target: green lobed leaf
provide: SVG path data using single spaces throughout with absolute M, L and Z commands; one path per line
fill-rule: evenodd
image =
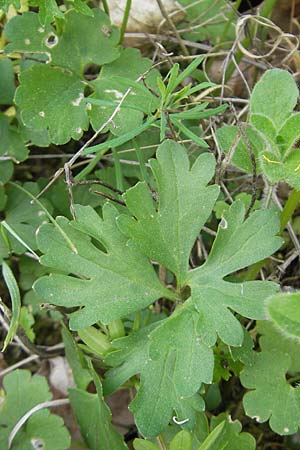
M 41 262 L 46 266 L 62 270 L 74 276 L 69 276 L 56 274 L 42 278 L 35 283 L 35 289 L 38 295 L 47 302 L 67 307 L 80 306 L 85 307 L 70 315 L 70 329 L 79 329 L 95 323 L 99 320 L 106 323 L 143 308 L 162 296 L 173 298 L 173 293 L 162 286 L 147 258 L 140 253 L 136 247 L 127 243 L 127 238 L 117 229 L 116 220 L 118 213 L 115 207 L 106 203 L 103 210 L 103 221 L 91 207 L 84 207 L 77 204 L 76 211 L 77 220 L 73 222 L 61 217 L 56 220 L 78 249 L 78 254 L 73 253 L 68 244 L 54 226 L 50 225 L 41 227 L 37 238 L 39 247 L 46 255 L 41 258 Z M 89 235 L 95 240 L 95 245 L 90 241 Z M 97 248 L 97 244 L 103 245 L 102 250 Z
M 276 295 L 275 295 L 268 298 L 265 303 L 267 316 L 281 333 L 288 338 L 295 339 L 300 342 L 300 293 L 281 293 Z
M 102 385 L 97 375 L 93 369 L 92 371 L 93 378 L 96 388 L 96 394 L 92 394 L 80 389 L 69 389 L 69 395 L 70 401 L 77 421 L 79 425 L 82 435 L 88 446 L 89 450 L 117 450 L 128 450 L 128 449 L 121 436 L 111 424 L 111 413 L 103 398 Z
M 223 413 L 216 417 L 212 417 L 211 422 L 211 429 L 213 429 L 199 449 L 200 450 L 255 450 L 256 446 L 255 439 L 249 433 L 241 432 L 242 428 L 241 423 L 237 420 L 233 421 L 229 415 L 229 417 Z
M 46 65 L 34 65 L 20 75 L 20 85 L 16 92 L 15 101 L 21 111 L 21 118 L 26 126 L 37 130 L 48 129 L 50 136 L 52 142 L 58 145 L 64 144 L 72 138 L 78 140 L 82 135 L 84 130 L 88 128 L 89 122 L 84 102 L 82 101 L 84 97 L 84 85 L 80 79 L 76 76 L 53 67 Z
M 271 210 L 262 210 L 256 211 L 245 221 L 245 208 L 242 202 L 238 201 L 233 204 L 225 214 L 219 225 L 217 235 L 207 260 L 202 266 L 191 271 L 189 277 L 192 293 L 192 300 L 203 319 L 203 338 L 210 346 L 216 342 L 217 333 L 223 341 L 229 345 L 238 346 L 242 344 L 244 336 L 241 324 L 231 313 L 228 308 L 252 319 L 263 319 L 265 316 L 263 300 L 277 291 L 277 287 L 274 283 L 255 281 L 240 283 L 235 283 L 224 281 L 224 277 L 245 267 L 263 259 L 271 254 L 281 246 L 283 240 L 275 235 L 279 229 L 279 220 L 275 212 Z
M 142 182 L 127 191 L 124 197 L 128 208 L 134 218 L 130 219 L 126 216 L 121 216 L 118 221 L 120 227 L 139 247 L 147 256 L 165 266 L 176 275 L 178 285 L 182 286 L 187 277 L 188 261 L 191 250 L 197 235 L 207 219 L 217 198 L 219 190 L 217 186 L 206 186 L 213 175 L 215 162 L 211 154 L 202 154 L 191 168 L 185 149 L 172 141 L 165 141 L 157 151 L 157 159 L 150 162 L 151 168 L 156 180 L 159 202 L 157 206 L 146 184 Z
M 210 383 L 213 375 L 213 353 L 202 341 L 197 330 L 199 318 L 195 310 L 187 303 L 181 308 L 177 309 L 171 317 L 158 323 L 154 330 L 144 329 L 128 337 L 114 341 L 113 346 L 119 350 L 107 356 L 105 362 L 116 367 L 107 372 L 104 388 L 106 393 L 112 392 L 135 374 L 141 373 L 141 386 L 130 408 L 135 413 L 135 420 L 140 431 L 145 437 L 152 437 L 158 435 L 168 424 L 175 410 L 178 420 L 186 420 L 186 426 L 191 429 L 195 421 L 195 411 L 200 411 L 204 409 L 203 400 L 196 394 L 200 387 L 202 382 Z
M 188 432 L 184 430 L 183 430 L 178 433 L 175 436 L 171 442 L 169 448 L 169 450 L 191 450 L 192 442 L 191 434 Z
M 6 393 L 0 408 L 0 447 L 6 449 L 8 438 L 13 428 L 25 413 L 40 403 L 50 400 L 52 396 L 49 390 L 46 379 L 40 375 L 36 375 L 32 377 L 30 372 L 26 370 L 16 370 L 4 377 L 3 385 Z M 45 450 L 65 450 L 69 449 L 70 443 L 70 437 L 68 431 L 63 425 L 63 420 L 59 417 L 50 413 L 46 409 L 33 414 L 17 434 L 13 441 L 12 450 L 20 450 L 32 448 L 34 442 L 40 442 Z
M 259 422 L 265 422 L 268 420 L 272 430 L 278 434 L 283 435 L 287 435 L 296 433 L 300 425 L 300 386 L 292 387 L 286 379 L 286 374 L 291 364 L 291 360 L 288 354 L 276 350 L 264 351 L 255 354 L 254 365 L 245 367 L 241 374 L 240 378 L 243 385 L 251 391 L 245 394 L 243 400 L 244 408 L 247 415 L 255 419 Z
M 62 34 L 58 36 L 57 44 L 51 47 L 52 64 L 69 69 L 81 75 L 86 65 L 91 64 L 101 65 L 110 63 L 119 57 L 118 40 L 119 42 L 119 31 L 117 27 L 111 25 L 108 17 L 104 12 L 99 9 L 94 9 L 92 17 L 78 13 L 72 10 L 65 14 L 64 28 Z M 86 30 L 90 31 L 87 34 Z

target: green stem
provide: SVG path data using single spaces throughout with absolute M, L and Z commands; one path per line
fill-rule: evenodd
M 102 2 L 103 8 L 105 12 L 108 16 L 108 17 L 110 16 L 109 9 L 108 5 L 107 0 L 102 0 Z
M 280 221 L 280 232 L 282 232 L 292 217 L 295 210 L 299 204 L 300 202 L 300 191 L 296 189 L 293 189 L 290 194 L 288 199 L 281 214 Z
M 124 37 L 126 30 L 128 20 L 130 12 L 132 0 L 127 0 L 126 3 L 125 9 L 121 26 L 120 31 L 120 35 L 119 44 L 121 45 L 123 42 Z

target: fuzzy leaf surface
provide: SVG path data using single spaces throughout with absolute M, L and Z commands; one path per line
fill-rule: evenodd
M 157 152 L 157 159 L 150 162 L 151 168 L 156 180 L 159 202 L 157 206 L 145 182 L 141 182 L 127 191 L 124 197 L 128 208 L 134 218 L 130 219 L 126 216 L 121 216 L 118 222 L 121 228 L 139 247 L 147 256 L 165 266 L 176 275 L 178 284 L 182 285 L 187 277 L 188 261 L 192 247 L 199 232 L 210 214 L 220 189 L 216 186 L 206 186 L 213 176 L 215 164 L 213 156 L 209 154 L 203 154 L 195 162 L 191 168 L 185 149 L 180 145 L 172 141 L 165 141 L 159 148 Z
M 266 304 L 266 311 L 269 318 L 278 330 L 286 337 L 300 341 L 300 297 L 299 293 L 282 293 L 273 296 L 267 299 Z
M 31 376 L 30 372 L 26 370 L 16 370 L 4 377 L 4 387 L 6 394 L 0 409 L 0 445 L 3 449 L 7 448 L 7 441 L 12 429 L 25 413 L 38 404 L 52 399 L 52 395 L 50 392 L 45 378 L 39 375 Z M 46 410 L 36 412 L 32 415 L 18 433 L 13 441 L 12 450 L 28 450 L 33 448 L 33 442 L 40 441 L 43 445 L 43 449 L 48 450 L 65 450 L 69 448 L 70 444 L 70 437 L 68 431 L 63 425 L 63 420 L 59 417 L 50 413 Z M 55 428 L 55 434 L 52 433 Z
M 287 353 L 290 357 L 290 364 L 288 368 L 288 372 L 294 374 L 297 372 L 300 372 L 300 343 L 296 341 L 289 339 L 282 334 L 271 322 L 267 321 L 258 321 L 257 324 L 257 332 L 262 335 L 259 340 L 260 347 L 264 350 L 269 351 L 276 350 L 282 353 Z M 247 363 L 248 366 L 252 364 Z
M 135 246 L 127 244 L 127 238 L 117 229 L 116 220 L 118 212 L 114 206 L 106 204 L 103 209 L 103 221 L 99 216 L 90 206 L 84 207 L 77 204 L 76 213 L 77 218 L 76 222 L 70 222 L 65 218 L 61 217 L 56 220 L 77 248 L 78 254 L 73 253 L 69 245 L 56 228 L 51 225 L 42 227 L 38 235 L 38 246 L 44 254 L 41 262 L 46 266 L 68 272 L 70 276 L 56 274 L 39 279 L 34 286 L 38 295 L 46 301 L 53 304 L 69 307 L 79 306 L 85 307 L 70 315 L 70 329 L 79 329 L 93 324 L 100 320 L 104 323 L 108 323 L 127 314 L 143 308 L 162 296 L 173 297 L 172 293 L 161 285 L 151 265 L 145 256 L 141 254 Z M 90 237 L 94 239 L 98 246 L 92 243 Z
M 243 203 L 238 201 L 233 204 L 221 220 L 215 240 L 208 258 L 202 266 L 191 271 L 189 277 L 189 282 L 191 286 L 193 303 L 203 318 L 204 326 L 204 339 L 210 345 L 214 344 L 218 334 L 223 341 L 229 345 L 238 346 L 242 344 L 244 335 L 242 327 L 238 320 L 231 313 L 228 308 L 246 317 L 254 319 L 263 319 L 265 316 L 263 300 L 278 290 L 276 284 L 269 282 L 254 281 L 241 283 L 234 283 L 224 280 L 224 277 L 245 267 L 263 259 L 279 248 L 282 243 L 282 239 L 276 236 L 279 226 L 278 218 L 272 210 L 263 210 L 255 211 L 248 219 L 244 221 L 245 209 Z

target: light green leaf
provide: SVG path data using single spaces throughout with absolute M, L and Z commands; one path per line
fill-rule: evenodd
M 68 142 L 71 138 L 78 140 L 82 135 L 84 130 L 88 129 L 89 121 L 83 100 L 84 96 L 84 85 L 77 76 L 64 72 L 60 69 L 51 67 L 47 65 L 34 65 L 20 75 L 20 85 L 16 92 L 15 101 L 21 111 L 21 116 L 23 121 L 26 126 L 37 130 L 47 128 L 49 132 L 52 142 L 59 145 Z
M 275 236 L 279 228 L 279 220 L 276 214 L 271 210 L 264 210 L 256 211 L 245 221 L 245 208 L 242 202 L 238 201 L 233 204 L 225 214 L 219 225 L 218 232 L 209 256 L 204 265 L 190 272 L 190 282 L 192 293 L 192 299 L 197 309 L 203 318 L 203 337 L 210 346 L 214 344 L 218 334 L 226 344 L 239 347 L 243 341 L 243 330 L 238 320 L 229 312 L 228 307 L 244 316 L 255 319 L 263 319 L 265 315 L 264 310 L 263 300 L 277 290 L 276 284 L 269 282 L 254 282 L 234 283 L 222 280 L 225 276 L 263 259 L 279 248 L 282 243 L 281 238 Z
M 4 12 L 8 12 L 7 11 L 10 5 L 12 5 L 17 9 L 21 8 L 20 7 L 20 0 L 0 0 L 0 9 L 4 11 Z
M 60 18 L 61 20 L 64 16 L 60 9 L 59 9 L 55 0 L 38 0 L 39 12 L 39 19 L 42 25 L 44 25 L 51 22 L 56 18 Z
M 97 375 L 93 370 L 92 372 L 97 394 L 92 394 L 80 389 L 69 389 L 69 395 L 70 401 L 77 421 L 79 425 L 82 435 L 88 446 L 89 450 L 117 450 L 128 450 L 128 449 L 121 436 L 111 424 L 111 414 L 109 409 L 104 400 L 101 383 Z
M 63 325 L 62 328 L 62 336 L 65 348 L 66 357 L 68 361 L 69 365 L 72 370 L 72 374 L 74 378 L 77 387 L 82 390 L 85 390 L 92 379 L 92 377 L 89 370 L 88 370 L 86 361 L 81 350 L 73 338 L 72 334 L 68 331 L 67 327 Z
M 295 339 L 300 342 L 300 293 L 282 293 L 272 296 L 265 301 L 266 308 L 266 312 L 268 317 L 279 331 L 285 336 L 292 339 Z
M 136 49 L 123 49 L 119 58 L 111 64 L 103 67 L 98 78 L 92 84 L 95 91 L 90 98 L 92 100 L 100 99 L 111 103 L 107 107 L 97 105 L 92 102 L 89 114 L 93 128 L 96 130 L 107 121 L 129 87 L 132 87 L 132 90 L 123 103 L 121 109 L 115 117 L 114 122 L 107 128 L 114 134 L 120 136 L 141 125 L 143 121 L 144 113 L 149 114 L 155 110 L 159 104 L 159 99 L 152 94 L 143 84 L 134 83 L 141 75 L 149 70 L 151 72 L 145 77 L 144 84 L 155 89 L 155 80 L 158 75 L 156 70 L 150 70 L 152 63 L 150 59 L 142 58 L 140 52 Z
M 212 417 L 211 422 L 211 426 L 212 430 L 199 449 L 200 450 L 254 450 L 256 447 L 255 439 L 248 433 L 241 432 L 242 427 L 239 421 L 232 421 L 232 419 L 225 414 L 221 414 L 216 417 Z
M 241 374 L 241 381 L 243 385 L 252 391 L 246 393 L 243 400 L 244 408 L 247 415 L 255 419 L 259 422 L 265 422 L 269 420 L 270 426 L 273 431 L 281 435 L 287 435 L 296 433 L 300 425 L 300 386 L 292 387 L 286 379 L 286 373 L 291 363 L 289 355 L 276 350 L 270 351 L 263 351 L 255 355 L 254 364 L 245 368 Z
M 146 258 L 132 245 L 127 245 L 127 240 L 116 227 L 116 218 L 118 211 L 111 204 L 106 204 L 103 209 L 103 221 L 91 207 L 77 206 L 76 211 L 77 221 L 69 223 L 66 218 L 57 218 L 58 223 L 72 240 L 78 250 L 78 254 L 73 253 L 68 244 L 58 231 L 51 225 L 40 228 L 38 239 L 39 248 L 46 254 L 41 260 L 44 265 L 61 270 L 80 277 L 61 275 L 55 274 L 49 277 L 42 278 L 36 282 L 35 289 L 38 295 L 46 301 L 53 304 L 64 306 L 83 306 L 85 307 L 70 315 L 70 329 L 79 329 L 95 323 L 100 320 L 106 324 L 125 315 L 145 307 L 158 298 L 165 296 L 172 298 L 173 294 L 161 285 L 152 267 Z M 97 244 L 92 243 L 89 236 L 93 238 Z M 103 245 L 101 251 L 96 245 Z
M 84 1 L 85 0 L 68 0 L 68 1 L 75 10 L 76 11 L 79 13 L 93 17 L 94 16 L 94 12 L 93 11 Z
M 99 65 L 107 64 L 118 58 L 119 54 L 118 44 L 119 36 L 119 31 L 116 27 L 111 25 L 108 17 L 104 12 L 99 9 L 95 9 L 92 16 L 83 15 L 72 10 L 65 14 L 65 19 L 63 33 L 58 37 L 57 44 L 51 47 L 52 64 L 65 68 L 67 68 L 81 75 L 86 65 L 93 63 Z
M 191 435 L 188 431 L 183 430 L 176 434 L 176 435 L 171 442 L 169 448 L 169 450 L 191 450 L 192 444 L 192 440 Z
M 9 329 L 6 336 L 2 350 L 2 353 L 6 348 L 15 335 L 18 327 L 20 314 L 21 304 L 20 293 L 18 285 L 12 271 L 4 260 L 2 263 L 2 274 L 10 295 L 12 308 L 12 314 Z
M 25 413 L 40 403 L 50 400 L 52 396 L 49 390 L 46 379 L 39 375 L 31 376 L 30 372 L 26 370 L 17 370 L 5 376 L 3 384 L 6 392 L 5 396 L 0 408 L 0 447 L 6 450 L 9 436 L 13 428 Z M 33 442 L 41 442 L 44 450 L 65 450 L 69 449 L 70 443 L 70 437 L 68 431 L 63 425 L 63 420 L 59 417 L 50 413 L 46 409 L 33 414 L 17 434 L 13 441 L 12 450 L 20 450 L 32 448 Z
M 135 450 L 160 450 L 158 446 L 153 443 L 152 442 L 141 439 L 135 439 L 133 444 Z
M 34 342 L 35 337 L 35 333 L 32 327 L 35 323 L 35 321 L 32 313 L 30 312 L 28 307 L 24 306 L 22 306 L 20 312 L 19 322 L 21 326 L 24 330 L 26 335 L 31 342 Z
M 104 357 L 111 349 L 111 345 L 107 336 L 102 332 L 94 327 L 93 326 L 81 329 L 78 331 L 78 335 L 80 338 L 87 346 L 91 352 L 100 357 Z
M 273 69 L 265 72 L 259 81 L 255 86 L 252 93 L 250 101 L 250 110 L 251 114 L 255 113 L 262 114 L 269 118 L 274 124 L 274 126 L 277 130 L 281 128 L 284 123 L 296 106 L 299 93 L 297 85 L 294 80 L 293 76 L 287 71 L 279 69 Z M 255 127 L 259 129 L 259 123 L 257 122 Z
M 129 219 L 126 215 L 117 220 L 121 228 L 139 247 L 147 256 L 163 265 L 173 272 L 177 278 L 178 285 L 182 286 L 187 276 L 188 262 L 190 252 L 198 233 L 208 217 L 216 200 L 219 191 L 217 186 L 206 186 L 213 174 L 214 166 L 214 160 L 211 154 L 204 154 L 200 156 L 191 168 L 185 149 L 172 141 L 165 141 L 159 148 L 157 152 L 157 159 L 150 162 L 151 168 L 156 180 L 158 188 L 159 206 L 156 205 L 146 184 L 142 182 L 127 191 L 124 197 L 128 208 L 135 219 Z

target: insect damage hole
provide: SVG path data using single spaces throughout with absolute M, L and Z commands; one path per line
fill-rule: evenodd
M 44 448 L 44 444 L 42 440 L 41 439 L 33 438 L 31 440 L 32 448 L 35 450 L 43 450 Z
M 57 45 L 57 44 L 59 40 L 58 36 L 53 33 L 49 33 L 45 40 L 45 44 L 48 48 L 52 48 Z

